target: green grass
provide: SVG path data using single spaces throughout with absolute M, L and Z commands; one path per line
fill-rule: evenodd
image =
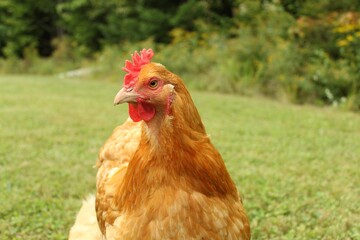
M 245 206 L 251 220 L 253 239 L 360 239 L 360 116 L 353 113 L 327 109 L 293 106 L 263 99 L 245 98 L 227 95 L 193 92 L 193 96 L 209 133 L 225 160 L 227 166 L 243 197 Z M 75 80 L 64 80 L 52 77 L 18 76 L 0 76 L 0 239 L 65 239 L 83 199 L 88 194 L 94 192 L 96 171 L 93 167 L 100 147 L 116 125 L 121 124 L 127 116 L 126 106 L 112 107 L 112 100 L 120 85 L 108 82 Z

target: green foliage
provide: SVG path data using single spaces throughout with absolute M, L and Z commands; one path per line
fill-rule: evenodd
M 277 1 L 269 0 L 241 0 L 235 1 L 223 0 L 151 1 L 111 0 L 107 1 L 87 0 L 68 0 L 57 2 L 38 1 L 33 4 L 29 2 L 22 4 L 17 0 L 5 0 L 0 3 L 0 56 L 5 55 L 6 59 L 0 59 L 0 73 L 12 72 L 42 74 L 56 74 L 80 68 L 80 73 L 90 74 L 95 78 L 118 79 L 120 75 L 119 67 L 132 51 L 151 46 L 157 52 L 156 59 L 183 76 L 191 86 L 198 89 L 250 95 L 262 95 L 301 104 L 334 105 L 357 111 L 360 110 L 360 29 L 359 25 L 360 5 L 349 0 L 339 1 L 328 0 L 312 1 L 288 0 Z M 42 59 L 50 53 L 52 58 Z
M 283 6 L 284 10 L 288 12 L 295 17 L 299 17 L 300 13 L 301 10 L 306 1 L 302 0 L 281 0 L 281 5 Z
M 121 24 L 125 18 L 127 9 L 123 1 L 99 1 L 77 0 L 70 1 L 65 1 L 57 5 L 57 11 L 60 16 L 62 26 L 68 33 L 71 39 L 76 45 L 77 51 L 84 55 L 89 55 L 95 51 L 99 51 L 104 43 L 111 43 L 118 42 L 125 36 L 122 33 L 124 24 Z
M 87 56 L 104 48 L 109 45 L 118 44 L 125 41 L 142 41 L 152 36 L 156 42 L 169 42 L 170 40 L 168 33 L 174 27 L 182 27 L 189 30 L 193 30 L 193 20 L 203 16 L 205 10 L 204 1 L 175 1 L 171 2 L 167 1 L 118 1 L 114 0 L 106 1 L 95 1 L 74 0 L 70 1 L 66 1 L 57 5 L 57 11 L 61 20 L 61 26 L 65 29 L 72 39 L 77 45 L 78 51 Z
M 56 35 L 56 21 L 55 2 L 46 0 L 32 1 L 12 0 L 3 0 L 0 5 L 0 11 L 1 15 L 0 20 L 0 48 L 4 55 L 9 57 L 18 56 L 23 56 L 25 47 L 35 47 L 41 56 L 50 56 L 53 49 L 51 45 L 51 41 L 54 35 Z
M 335 34 L 337 38 L 337 45 L 339 48 L 340 53 L 350 70 L 349 72 L 353 73 L 353 78 L 349 85 L 351 85 L 348 88 L 351 94 L 350 96 L 350 100 L 352 108 L 356 110 L 360 110 L 360 14 L 352 13 L 347 13 L 349 14 L 344 14 L 340 20 L 337 24 L 337 26 L 334 30 Z
M 211 139 L 222 155 L 229 171 L 237 186 L 251 221 L 253 239 L 360 239 L 359 190 L 360 178 L 358 171 L 360 148 L 360 115 L 331 109 L 321 109 L 307 106 L 299 107 L 258 98 L 252 98 L 191 91 Z M 83 198 L 95 191 L 96 171 L 93 167 L 100 148 L 113 129 L 127 118 L 127 106 L 113 107 L 112 99 L 120 87 L 119 83 L 50 77 L 24 76 L 0 76 L 0 110 L 1 114 L 0 133 L 0 225 L 1 239 L 35 239 L 65 239 L 80 207 Z
M 315 1 L 307 0 L 293 0 L 300 3 L 301 9 L 299 9 L 300 15 L 312 17 L 318 17 L 323 15 L 326 14 L 334 12 L 344 12 L 359 11 L 360 9 L 360 2 L 355 0 L 340 0 L 342 1 L 334 0 L 319 0 Z
M 28 47 L 23 50 L 23 58 L 21 59 L 13 56 L 6 59 L 0 59 L 0 74 L 12 73 L 16 72 L 18 74 L 25 73 L 29 74 L 46 75 L 50 75 L 67 71 L 80 67 L 85 61 L 81 60 L 78 56 L 74 55 L 74 51 L 69 48 L 69 44 L 66 39 L 59 40 L 57 41 L 53 41 L 55 47 L 56 45 L 57 47 L 52 58 L 44 58 L 40 57 L 38 53 L 36 48 L 32 47 Z
M 104 1 L 90 0 L 38 1 L 3 0 L 0 4 L 0 56 L 4 55 L 8 57 L 23 57 L 24 48 L 31 46 L 36 48 L 40 56 L 45 57 L 50 56 L 55 48 L 50 44 L 54 39 L 66 37 L 75 43 L 76 50 L 83 56 L 90 56 L 109 45 L 119 44 L 128 41 L 141 41 L 151 37 L 157 42 L 170 42 L 169 32 L 174 28 L 183 28 L 187 30 L 194 30 L 194 22 L 199 19 L 205 19 L 213 24 L 225 26 L 232 16 L 232 6 L 231 1 L 197 1 L 193 0 L 183 1 L 148 1 L 112 0 Z
M 204 16 L 205 12 L 204 6 L 203 5 L 201 1 L 191 0 L 190 1 L 183 3 L 185 4 L 180 5 L 176 13 L 171 19 L 170 21 L 171 25 L 177 28 L 181 28 L 189 31 L 194 30 L 194 21 L 196 18 Z

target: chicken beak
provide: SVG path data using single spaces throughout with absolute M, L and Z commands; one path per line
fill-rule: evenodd
M 128 103 L 133 102 L 131 103 L 137 102 L 137 98 L 139 97 L 139 94 L 135 92 L 133 88 L 122 88 L 116 95 L 114 101 L 114 105 L 116 105 L 121 104 L 126 102 Z

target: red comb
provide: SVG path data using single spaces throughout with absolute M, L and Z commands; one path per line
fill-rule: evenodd
M 136 50 L 132 56 L 132 62 L 128 60 L 125 61 L 125 67 L 121 68 L 127 73 L 124 78 L 124 86 L 131 86 L 135 83 L 137 79 L 142 66 L 146 64 L 150 63 L 152 57 L 153 57 L 154 53 L 152 49 L 147 49 L 146 51 L 145 47 L 141 52 L 140 50 L 140 56 Z

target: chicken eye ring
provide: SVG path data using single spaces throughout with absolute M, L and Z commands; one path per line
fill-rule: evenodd
M 155 89 L 158 87 L 159 83 L 160 82 L 156 79 L 151 79 L 153 80 L 150 80 L 148 85 L 149 85 L 150 88 Z

